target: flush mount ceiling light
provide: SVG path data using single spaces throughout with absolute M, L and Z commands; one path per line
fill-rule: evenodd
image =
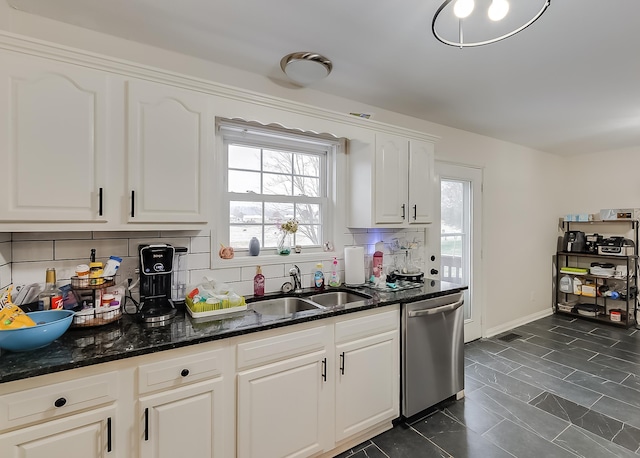
M 503 40 L 514 35 L 528 27 L 540 18 L 550 5 L 551 0 L 534 0 L 514 2 L 514 8 L 510 8 L 509 0 L 445 0 L 435 13 L 432 22 L 432 30 L 434 37 L 444 44 L 461 48 L 482 46 Z
M 325 57 L 319 54 L 311 52 L 297 52 L 286 55 L 280 60 L 280 66 L 283 72 L 293 81 L 303 86 L 319 81 L 329 75 L 332 70 L 332 62 Z

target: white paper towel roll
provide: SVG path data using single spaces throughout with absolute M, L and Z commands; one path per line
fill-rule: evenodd
M 365 284 L 364 263 L 364 247 L 345 247 L 344 251 L 345 273 L 345 284 L 350 286 L 361 285 Z

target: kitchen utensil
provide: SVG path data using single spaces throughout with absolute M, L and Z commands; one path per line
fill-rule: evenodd
M 26 314 L 36 323 L 36 326 L 6 330 L 0 330 L 0 348 L 7 350 L 18 352 L 23 351 L 29 351 L 45 347 L 65 333 L 69 327 L 74 316 L 74 312 L 70 310 L 57 309 L 59 310 L 51 310 L 31 312 Z

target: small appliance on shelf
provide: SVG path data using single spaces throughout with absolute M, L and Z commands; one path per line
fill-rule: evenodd
M 635 253 L 635 246 L 634 242 L 630 240 L 623 237 L 609 237 L 601 242 L 598 247 L 598 254 L 601 255 L 629 256 L 633 256 Z

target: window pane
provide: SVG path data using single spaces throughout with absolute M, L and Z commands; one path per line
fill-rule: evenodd
M 289 219 L 293 218 L 294 212 L 294 207 L 292 203 L 275 203 L 265 202 L 265 210 L 264 214 L 265 218 L 265 224 L 272 224 L 277 231 L 276 225 L 279 223 L 282 223 Z
M 298 153 L 294 155 L 294 173 L 298 175 L 303 175 L 313 177 L 320 177 L 320 168 L 321 160 L 320 156 Z
M 294 186 L 294 195 L 299 196 L 316 197 L 320 197 L 320 180 L 317 178 L 312 178 L 296 176 L 293 178 Z
M 296 218 L 300 224 L 317 224 L 321 223 L 320 216 L 320 204 L 296 204 Z
M 293 153 L 265 150 L 263 156 L 264 162 L 263 167 L 263 171 L 287 174 L 292 174 L 292 159 Z
M 229 145 L 228 154 L 228 167 L 233 168 L 249 170 L 260 170 L 260 148 L 237 145 Z
M 459 257 L 462 256 L 463 238 L 459 235 L 457 236 L 441 236 L 441 255 L 455 256 Z
M 295 234 L 295 244 L 303 246 L 320 246 L 322 241 L 321 226 L 319 225 L 299 225 L 298 231 Z
M 463 183 L 443 180 L 441 182 L 441 227 L 443 232 L 448 233 L 459 233 L 463 232 L 463 198 L 464 194 Z
M 230 225 L 230 239 L 229 244 L 235 248 L 248 248 L 250 239 L 255 236 L 258 240 L 262 240 L 262 226 L 258 225 Z
M 262 202 L 231 201 L 230 204 L 230 223 L 263 223 L 262 208 Z
M 263 173 L 264 185 L 264 189 L 263 193 L 270 195 L 281 195 L 292 196 L 292 175 L 281 175 L 277 174 Z
M 260 172 L 246 172 L 229 170 L 228 175 L 228 192 L 246 193 L 249 192 L 260 193 Z

